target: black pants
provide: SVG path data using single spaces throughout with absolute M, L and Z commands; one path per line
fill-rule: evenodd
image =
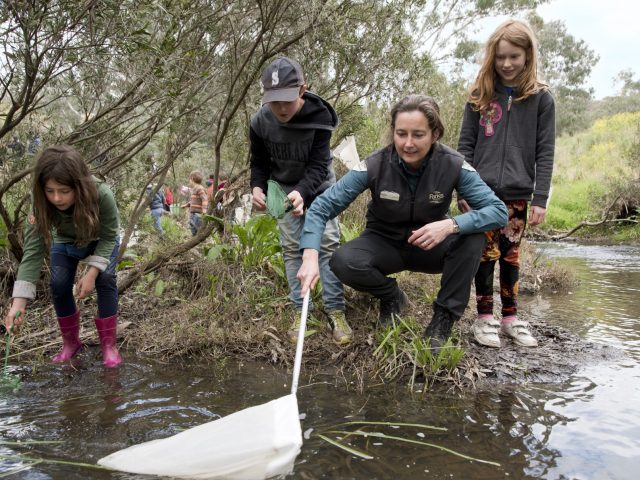
M 406 270 L 433 274 L 442 273 L 441 284 L 435 303 L 458 317 L 462 316 L 469 300 L 471 284 L 478 267 L 485 240 L 484 234 L 460 235 L 451 235 L 433 249 L 426 251 L 405 242 L 393 241 L 369 230 L 365 230 L 360 237 L 343 245 L 333 254 L 330 265 L 332 270 L 343 283 L 359 291 L 363 291 L 383 300 L 395 298 L 398 289 L 396 280 L 387 276 Z

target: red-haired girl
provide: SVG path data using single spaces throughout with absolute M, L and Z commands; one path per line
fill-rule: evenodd
M 531 347 L 538 345 L 527 323 L 517 318 L 517 305 L 519 270 L 519 247 L 526 224 L 537 225 L 543 222 L 550 193 L 555 141 L 555 105 L 547 85 L 539 80 L 537 74 L 537 47 L 534 33 L 526 23 L 516 20 L 508 20 L 498 27 L 486 43 L 482 65 L 473 85 L 465 111 L 460 136 L 458 150 L 479 173 L 483 179 L 507 205 L 510 218 L 506 227 L 486 233 L 487 242 L 475 280 L 478 316 L 473 328 L 475 338 L 481 345 L 500 347 L 499 329 L 521 346 Z M 502 304 L 502 322 L 498 323 L 493 314 L 493 277 L 496 260 L 500 265 L 500 293 Z M 469 207 L 463 199 L 459 203 L 460 211 L 467 211 Z

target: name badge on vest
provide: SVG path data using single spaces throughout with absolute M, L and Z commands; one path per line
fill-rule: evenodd
M 399 201 L 400 199 L 400 194 L 396 192 L 387 191 L 383 189 L 380 193 L 380 199 L 395 201 Z

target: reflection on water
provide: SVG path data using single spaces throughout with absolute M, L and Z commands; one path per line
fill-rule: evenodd
M 640 362 L 640 248 L 625 246 L 608 246 L 565 244 L 539 244 L 538 248 L 546 256 L 570 263 L 577 271 L 580 284 L 572 293 L 548 296 L 544 299 L 551 303 L 552 318 L 561 323 L 570 325 L 572 330 L 580 333 L 591 342 L 613 345 L 623 350 Z M 532 314 L 536 315 L 536 309 L 532 309 Z
M 574 378 L 570 385 L 574 390 L 556 391 L 553 399 L 544 406 L 547 410 L 571 415 L 571 424 L 556 426 L 549 440 L 549 445 L 557 445 L 564 455 L 557 460 L 557 464 L 549 469 L 551 478 L 558 478 L 562 474 L 570 474 L 571 478 L 615 479 L 636 478 L 640 452 L 640 425 L 637 420 L 638 393 L 639 389 L 638 372 L 636 368 L 635 378 L 624 378 L 629 374 L 628 367 L 616 369 L 604 367 L 591 367 L 585 373 L 590 377 Z M 588 395 L 584 395 L 587 389 L 591 390 Z
M 580 283 L 572 293 L 546 297 L 547 309 L 530 308 L 530 312 L 569 326 L 590 342 L 612 345 L 624 351 L 625 356 L 611 364 L 587 366 L 567 383 L 553 387 L 545 407 L 546 411 L 561 413 L 570 418 L 569 422 L 555 425 L 547 445 L 561 451 L 562 455 L 548 469 L 547 478 L 629 479 L 638 477 L 637 471 L 640 466 L 640 422 L 636 413 L 640 402 L 640 265 L 640 248 L 624 246 L 605 247 L 570 244 L 540 244 L 539 248 L 546 256 L 571 263 L 578 273 Z
M 572 293 L 522 299 L 528 314 L 566 326 L 591 341 L 619 347 L 626 354 L 607 364 L 592 363 L 562 384 L 504 385 L 492 391 L 468 392 L 430 391 L 425 395 L 397 385 L 372 387 L 361 394 L 345 388 L 343 380 L 317 374 L 307 386 L 303 377 L 298 395 L 300 412 L 304 413 L 303 431 L 310 431 L 291 478 L 307 479 L 524 478 L 635 479 L 640 468 L 640 423 L 636 414 L 640 400 L 640 307 L 637 294 L 640 287 L 640 250 L 628 247 L 601 247 L 551 244 L 539 246 L 545 255 L 574 264 L 581 281 Z M 94 464 L 99 458 L 123 447 L 166 436 L 287 394 L 291 373 L 254 363 L 223 365 L 163 364 L 127 354 L 127 363 L 117 371 L 104 371 L 99 365 L 97 351 L 88 351 L 75 369 L 49 365 L 33 370 L 27 366 L 12 367 L 24 377 L 21 391 L 0 397 L 0 438 L 4 441 L 24 441 L 22 445 L 0 444 L 0 474 L 27 467 L 9 478 L 30 479 L 141 479 L 146 477 L 51 463 L 21 464 L 17 456 Z M 333 430 L 346 428 L 337 424 L 349 421 L 405 422 L 447 427 L 445 433 L 418 427 L 367 426 L 362 429 L 433 444 L 422 446 L 377 437 L 341 439 L 376 457 L 364 461 L 322 441 L 317 432 L 338 439 Z M 439 446 L 473 457 L 500 463 L 500 467 L 471 461 L 441 450 Z M 61 443 L 33 444 L 37 440 L 55 440 Z

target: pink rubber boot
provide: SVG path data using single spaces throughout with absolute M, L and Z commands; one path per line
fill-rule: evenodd
M 80 321 L 80 313 L 79 311 L 69 316 L 57 318 L 63 341 L 63 348 L 61 352 L 52 357 L 52 361 L 58 363 L 67 361 L 74 357 L 81 348 L 82 344 L 79 339 Z
M 95 318 L 95 322 L 101 345 L 103 356 L 103 363 L 105 367 L 110 368 L 116 367 L 122 362 L 122 358 L 116 347 L 117 331 L 117 321 L 118 317 L 117 314 L 112 316 L 104 318 Z

